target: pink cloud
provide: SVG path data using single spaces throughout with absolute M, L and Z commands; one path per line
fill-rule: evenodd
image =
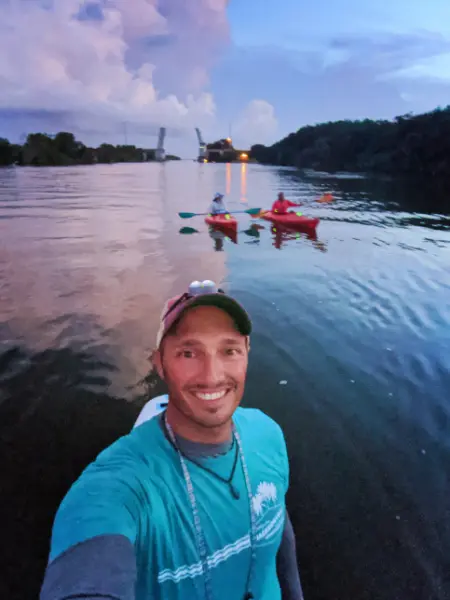
M 163 123 L 170 127 L 183 127 L 204 126 L 214 121 L 215 105 L 212 95 L 204 90 L 211 58 L 220 36 L 223 41 L 227 38 L 226 0 L 192 0 L 181 5 L 170 0 L 159 2 L 155 0 L 112 0 L 100 6 L 103 18 L 79 20 L 76 16 L 86 3 L 80 0 L 57 0 L 50 9 L 45 4 L 18 0 L 3 7 L 0 29 L 0 109 L 63 111 L 99 115 L 104 119 L 125 119 L 139 123 Z M 181 72 L 186 83 L 183 95 L 177 96 L 173 93 L 162 94 L 156 89 L 154 77 L 155 70 L 169 65 L 173 73 Z M 151 46 L 146 47 L 143 41 L 159 36 L 173 36 L 173 43 L 162 53 L 152 52 Z M 127 55 L 135 50 L 139 53 L 139 59 L 134 67 L 130 66 Z M 201 61 L 205 47 L 211 49 Z

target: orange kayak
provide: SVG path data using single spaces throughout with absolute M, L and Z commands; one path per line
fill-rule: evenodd
M 205 218 L 205 222 L 209 225 L 222 228 L 223 229 L 237 229 L 237 219 L 229 214 L 220 214 L 218 215 L 209 215 Z
M 298 215 L 294 212 L 290 212 L 286 214 L 277 214 L 270 211 L 265 211 L 260 214 L 260 217 L 271 222 L 280 224 L 284 225 L 288 227 L 297 227 L 305 229 L 315 229 L 318 225 L 321 219 L 308 217 L 302 215 Z

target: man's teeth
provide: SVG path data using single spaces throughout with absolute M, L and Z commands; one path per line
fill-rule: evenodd
M 208 401 L 211 400 L 217 400 L 223 397 L 224 397 L 227 392 L 227 390 L 222 390 L 222 391 L 211 393 L 204 393 L 196 392 L 195 395 L 202 400 Z

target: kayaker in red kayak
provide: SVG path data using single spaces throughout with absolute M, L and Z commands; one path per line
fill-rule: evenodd
M 224 214 L 228 214 L 229 211 L 227 209 L 223 199 L 224 195 L 220 193 L 217 193 L 214 197 L 212 203 L 210 207 L 210 213 L 213 215 Z
M 280 192 L 278 195 L 278 199 L 273 203 L 271 210 L 273 213 L 282 215 L 283 214 L 287 214 L 290 207 L 301 206 L 303 203 L 295 203 L 288 200 L 284 197 L 284 193 Z

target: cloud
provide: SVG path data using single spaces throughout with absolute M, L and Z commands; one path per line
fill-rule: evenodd
M 127 121 L 132 124 L 163 125 L 178 129 L 207 126 L 214 122 L 216 109 L 212 94 L 204 91 L 211 62 L 228 39 L 228 23 L 226 17 L 227 0 L 191 0 L 181 3 L 175 0 L 100 0 L 89 2 L 78 0 L 18 0 L 4 3 L 0 0 L 2 15 L 0 23 L 0 109 L 5 113 L 12 109 L 27 112 L 42 111 L 59 115 L 59 120 L 72 122 L 72 129 L 93 127 L 107 131 L 111 124 Z M 170 66 L 171 77 L 183 82 L 176 91 L 164 74 Z M 155 80 L 164 81 L 165 92 L 158 91 Z
M 160 35 L 167 34 L 170 26 L 168 20 L 162 16 L 158 9 L 156 0 L 133 0 L 133 3 L 128 0 L 115 0 L 114 4 L 116 9 L 120 14 L 123 28 L 123 34 L 125 41 L 130 42 L 149 35 Z
M 344 34 L 338 25 L 296 36 L 294 45 L 283 47 L 287 42 L 283 36 L 276 36 L 276 46 L 236 47 L 231 42 L 226 0 L 0 0 L 0 117 L 4 134 L 12 138 L 27 131 L 69 129 L 87 143 L 122 142 L 127 121 L 128 141 L 145 146 L 153 144 L 157 126 L 167 126 L 169 138 L 186 136 L 189 152 L 195 143 L 194 127 L 200 127 L 208 141 L 225 136 L 231 123 L 234 142 L 240 146 L 261 142 L 268 143 L 305 124 L 348 118 L 389 118 L 408 112 L 422 112 L 447 103 L 450 96 L 450 40 L 441 34 L 418 30 L 411 33 L 398 33 L 358 29 L 347 22 Z
M 329 46 L 329 50 L 338 50 L 344 53 L 340 64 L 344 64 L 350 61 L 361 66 L 369 68 L 372 72 L 376 70 L 379 78 L 388 79 L 395 79 L 403 71 L 423 62 L 432 61 L 450 51 L 450 39 L 442 35 L 429 32 L 423 32 L 412 34 L 379 34 L 371 38 L 363 38 L 356 36 L 349 36 L 333 39 Z
M 278 125 L 274 107 L 268 101 L 255 99 L 249 102 L 238 120 L 236 124 L 234 137 L 240 147 L 248 147 L 258 141 L 258 143 L 266 143 L 275 141 L 274 137 L 277 131 Z
M 158 39 L 152 38 L 142 38 L 138 51 L 145 53 L 145 49 L 152 48 L 152 56 L 157 66 L 155 73 L 155 80 L 158 87 L 162 89 L 169 89 L 175 93 L 184 93 L 202 89 L 209 81 L 209 72 L 216 60 L 228 46 L 230 42 L 229 24 L 226 11 L 229 0 L 191 0 L 187 1 L 173 0 L 162 0 L 160 12 L 165 16 L 168 24 L 166 36 Z
M 408 34 L 390 34 L 379 32 L 364 37 L 360 35 L 335 35 L 324 41 L 322 37 L 313 44 L 309 38 L 303 47 L 287 49 L 279 46 L 235 47 L 214 71 L 215 96 L 218 108 L 222 112 L 229 111 L 228 119 L 232 122 L 243 104 L 253 97 L 263 98 L 275 108 L 278 124 L 279 138 L 305 125 L 342 119 L 389 119 L 408 112 L 424 112 L 449 103 L 450 93 L 449 58 L 450 40 L 444 36 L 427 32 Z M 253 143 L 262 142 L 257 131 Z

